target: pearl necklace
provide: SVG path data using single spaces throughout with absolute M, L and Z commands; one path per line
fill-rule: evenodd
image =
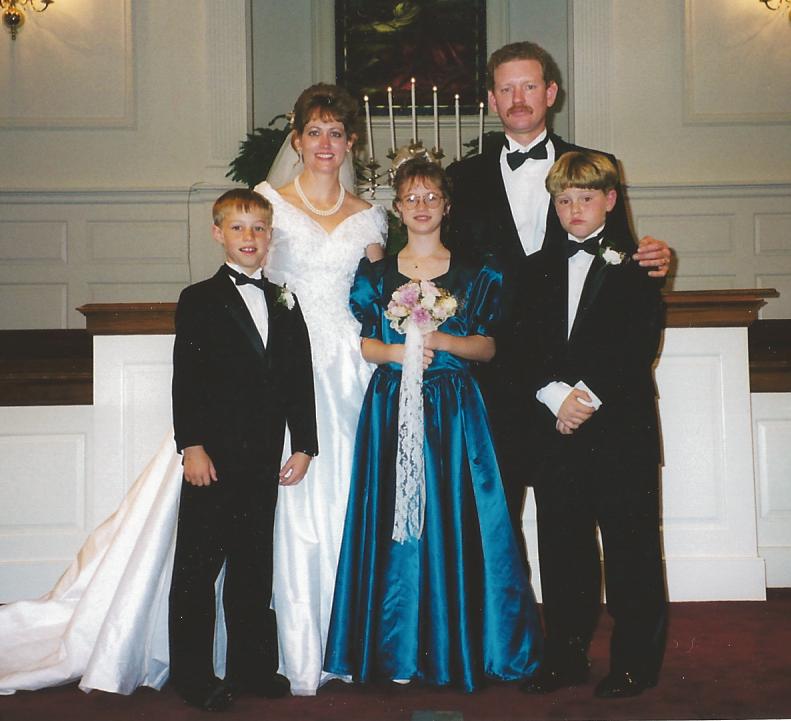
M 331 208 L 324 210 L 318 208 L 311 203 L 304 192 L 300 183 L 299 176 L 294 177 L 294 187 L 298 196 L 306 208 L 312 213 L 319 216 L 325 217 L 333 215 L 339 211 L 344 201 L 346 193 L 344 186 L 340 183 L 340 190 L 337 202 Z

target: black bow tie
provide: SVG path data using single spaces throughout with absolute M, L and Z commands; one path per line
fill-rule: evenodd
M 263 277 L 259 278 L 253 278 L 238 272 L 226 265 L 225 268 L 228 274 L 235 280 L 235 284 L 239 286 L 247 284 L 251 284 L 256 286 L 262 290 L 264 290 L 264 281 Z
M 509 167 L 513 170 L 518 169 L 527 159 L 547 159 L 548 155 L 547 150 L 548 135 L 544 140 L 531 148 L 527 151 L 517 150 L 507 153 L 506 157 Z
M 598 254 L 600 242 L 604 235 L 604 233 L 602 232 L 590 238 L 589 238 L 582 242 L 569 238 L 567 241 L 567 254 L 568 258 L 572 258 L 578 251 L 584 251 L 594 256 Z

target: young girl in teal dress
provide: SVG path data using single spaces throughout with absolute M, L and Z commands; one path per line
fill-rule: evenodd
M 540 659 L 541 635 L 535 600 L 512 531 L 484 404 L 470 366 L 491 360 L 495 353 L 494 335 L 501 311 L 502 273 L 494 267 L 465 261 L 441 244 L 441 229 L 450 205 L 448 181 L 440 166 L 419 158 L 402 163 L 395 177 L 395 208 L 408 230 L 408 244 L 396 255 L 374 262 L 362 259 L 351 290 L 350 307 L 361 324 L 362 356 L 378 366 L 367 389 L 358 427 L 354 464 L 325 662 L 327 672 L 352 676 L 357 681 L 421 681 L 435 685 L 453 685 L 472 692 L 487 678 L 503 680 L 525 679 L 535 673 Z M 404 334 L 406 306 L 415 327 L 433 313 L 433 326 Z

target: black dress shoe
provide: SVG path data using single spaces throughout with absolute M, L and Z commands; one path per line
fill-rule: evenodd
M 574 662 L 560 666 L 543 665 L 535 676 L 524 681 L 519 688 L 522 692 L 530 694 L 544 694 L 553 692 L 561 688 L 576 686 L 585 683 L 589 676 L 589 660 L 584 656 Z
M 290 682 L 285 676 L 276 673 L 256 679 L 233 683 L 233 687 L 242 693 L 250 693 L 259 696 L 271 699 L 275 699 L 284 697 L 290 695 Z
M 178 690 L 185 703 L 207 711 L 217 712 L 227 710 L 233 703 L 234 699 L 230 688 L 223 682 L 219 680 L 210 683 L 184 690 Z
M 611 672 L 598 683 L 594 691 L 594 695 L 599 698 L 623 698 L 636 696 L 642 693 L 646 688 L 655 686 L 657 681 L 641 679 L 628 671 L 622 672 Z

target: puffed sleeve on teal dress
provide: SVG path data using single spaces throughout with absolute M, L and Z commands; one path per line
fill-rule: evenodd
M 503 287 L 503 274 L 497 267 L 494 262 L 491 261 L 481 267 L 472 281 L 466 308 L 468 335 L 496 336 L 503 311 L 502 293 Z
M 364 338 L 381 338 L 382 299 L 382 288 L 384 268 L 384 259 L 373 263 L 363 256 L 360 262 L 351 289 L 349 302 L 351 311 L 354 316 L 361 324 L 360 336 Z

